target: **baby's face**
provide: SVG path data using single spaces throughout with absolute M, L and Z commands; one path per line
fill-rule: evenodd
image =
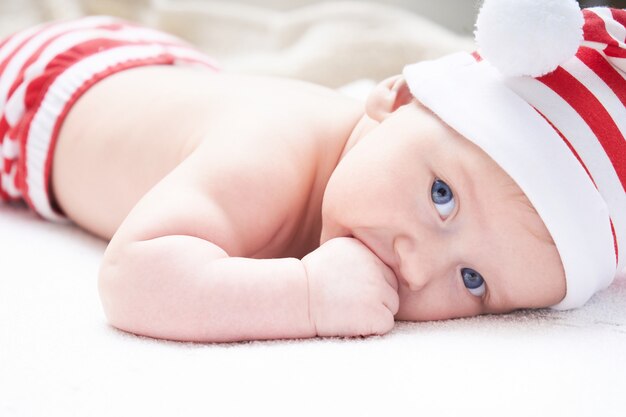
M 425 108 L 413 102 L 398 109 L 380 123 L 358 134 L 358 141 L 343 157 L 329 181 L 324 198 L 321 243 L 338 236 L 354 236 L 367 246 L 396 273 L 399 285 L 400 307 L 396 320 L 434 320 L 549 306 L 558 303 L 565 295 L 565 279 L 559 255 L 542 221 L 517 185 L 495 162 L 478 147 L 455 132 Z

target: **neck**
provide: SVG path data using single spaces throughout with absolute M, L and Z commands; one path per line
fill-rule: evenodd
M 357 122 L 352 129 L 350 134 L 347 138 L 343 147 L 337 163 L 339 163 L 352 148 L 370 131 L 379 124 L 379 123 L 369 117 L 363 112 L 361 112 L 360 117 Z
M 316 176 L 307 204 L 306 214 L 302 223 L 303 231 L 309 238 L 309 242 L 303 255 L 319 247 L 322 228 L 322 202 L 327 183 L 338 164 L 349 151 L 370 128 L 371 120 L 364 113 L 364 103 L 350 99 L 346 99 L 345 105 L 339 108 L 333 107 L 324 109 L 328 117 L 326 125 L 329 129 L 323 132 L 319 132 L 318 164 Z

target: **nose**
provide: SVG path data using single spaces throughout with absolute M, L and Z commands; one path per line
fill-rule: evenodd
M 419 291 L 423 289 L 430 282 L 432 278 L 432 274 L 429 274 L 424 271 L 417 270 L 416 268 L 404 268 L 403 266 L 401 273 L 402 277 L 403 277 L 406 284 L 411 291 Z
M 435 280 L 441 279 L 449 273 L 449 263 L 446 255 L 445 250 L 437 251 L 428 250 L 423 248 L 413 248 L 409 251 L 403 253 L 399 252 L 400 262 L 400 278 L 411 291 L 419 291 L 423 289 Z

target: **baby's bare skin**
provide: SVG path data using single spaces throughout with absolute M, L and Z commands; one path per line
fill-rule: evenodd
M 261 257 L 302 256 L 319 245 L 321 199 L 325 184 L 335 166 L 347 137 L 362 114 L 362 105 L 322 87 L 278 78 L 239 76 L 180 67 L 155 66 L 123 71 L 102 81 L 89 90 L 75 105 L 63 125 L 55 153 L 52 184 L 55 197 L 62 209 L 80 226 L 106 239 L 111 238 L 131 209 L 147 191 L 183 161 L 188 159 L 186 172 L 174 175 L 206 182 L 201 189 L 210 195 L 238 192 L 228 209 L 229 216 L 249 218 L 253 222 L 238 232 L 247 237 L 245 242 L 216 242 L 232 256 Z M 253 203 L 258 215 L 249 216 L 248 210 Z M 336 123 L 335 115 L 345 114 L 343 123 Z
M 224 341 L 257 338 L 314 336 L 308 318 L 306 284 L 299 259 L 319 246 L 321 223 L 321 201 L 325 185 L 350 134 L 362 114 L 361 104 L 326 89 L 295 81 L 257 77 L 248 77 L 169 67 L 149 67 L 121 72 L 99 83 L 82 97 L 70 112 L 61 133 L 53 165 L 53 189 L 61 209 L 80 226 L 111 241 L 101 268 L 101 293 L 106 314 L 114 326 L 138 333 L 171 339 Z M 229 266 L 220 276 L 239 275 L 248 267 L 256 275 L 248 296 L 242 283 L 230 301 L 223 294 L 214 309 L 186 308 L 194 295 L 203 294 L 200 304 L 211 305 L 201 289 L 190 289 L 183 271 L 196 270 L 225 255 L 245 261 L 249 258 L 270 259 L 263 263 Z M 286 267 L 284 274 L 292 277 L 282 291 L 269 283 Z M 166 317 L 161 323 L 143 317 L 147 303 Z M 251 316 L 257 321 L 252 332 L 238 330 L 238 322 Z M 156 247 L 137 250 L 133 243 L 157 238 Z M 126 303 L 122 295 L 131 295 L 140 284 L 143 302 L 135 297 Z M 264 325 L 261 299 L 268 299 L 267 320 Z M 158 262 L 164 274 L 157 276 L 148 269 Z M 284 311 L 276 310 L 274 299 L 284 300 Z M 169 290 L 162 293 L 153 289 L 155 285 Z M 269 258 L 293 258 L 285 263 Z M 189 319 L 189 315 L 204 317 L 196 322 Z M 263 291 L 270 291 L 272 296 L 264 297 Z M 256 306 L 246 314 L 246 306 Z M 285 318 L 283 326 L 276 316 Z
M 537 214 L 518 196 L 522 192 L 490 158 L 413 101 L 398 77 L 385 80 L 369 97 L 367 106 L 325 88 L 297 81 L 169 67 L 146 67 L 122 72 L 100 82 L 77 101 L 62 128 L 53 163 L 52 186 L 58 205 L 80 226 L 110 241 L 100 271 L 100 294 L 108 321 L 118 328 L 143 335 L 178 340 L 221 341 L 322 336 L 350 336 L 387 333 L 395 320 L 430 320 L 553 305 L 565 295 L 565 281 L 558 254 Z M 427 200 L 435 171 L 445 174 L 461 204 L 444 222 Z M 469 294 L 457 275 L 461 266 L 478 267 L 485 275 L 489 294 L 481 298 Z M 482 204 L 482 195 L 493 196 L 491 204 Z M 461 178 L 473 166 L 472 181 Z

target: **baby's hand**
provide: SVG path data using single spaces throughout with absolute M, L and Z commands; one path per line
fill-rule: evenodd
M 394 327 L 394 317 L 399 307 L 398 287 L 397 280 L 392 270 L 361 242 L 354 238 L 342 237 L 328 240 L 317 249 L 304 257 L 302 261 L 307 271 L 309 290 L 310 316 L 318 336 L 361 336 L 386 333 Z

